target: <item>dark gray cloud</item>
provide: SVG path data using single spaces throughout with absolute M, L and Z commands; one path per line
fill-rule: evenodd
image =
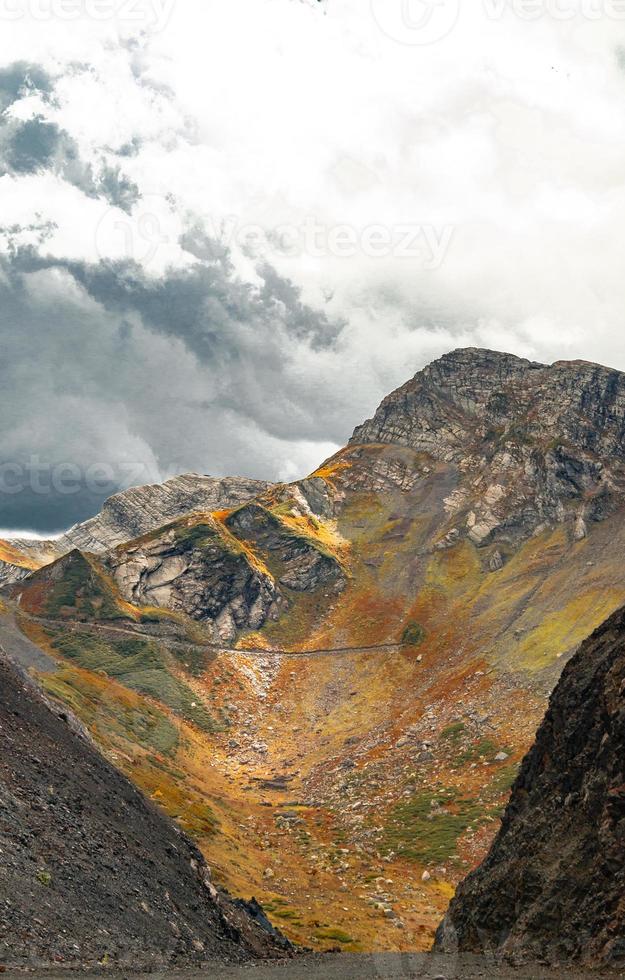
M 53 172 L 91 197 L 101 197 L 112 205 L 129 212 L 139 197 L 138 187 L 123 173 L 120 165 L 112 165 L 103 159 L 97 167 L 83 161 L 75 140 L 60 126 L 39 113 L 27 119 L 14 118 L 6 111 L 27 96 L 38 95 L 45 104 L 55 105 L 55 80 L 40 67 L 23 62 L 17 62 L 0 71 L 0 175 L 9 174 L 16 176 L 30 175 L 48 171 Z
M 277 477 L 292 453 L 289 443 L 342 441 L 351 427 L 328 390 L 303 382 L 299 368 L 304 359 L 329 352 L 340 339 L 342 326 L 302 302 L 299 290 L 265 264 L 260 271 L 260 285 L 253 287 L 237 278 L 221 245 L 195 237 L 195 248 L 207 257 L 190 268 L 173 270 L 155 279 L 130 262 L 90 264 L 47 258 L 33 250 L 18 250 L 0 266 L 0 380 L 7 405 L 0 421 L 0 526 L 28 527 L 47 532 L 80 520 L 97 509 L 106 495 L 129 483 L 143 482 L 184 470 Z M 10 492 L 2 482 L 5 469 L 21 493 Z
M 48 72 L 38 65 L 20 61 L 0 69 L 0 111 L 4 111 L 20 99 L 27 95 L 37 93 L 47 102 L 53 102 L 54 81 Z
M 114 206 L 130 213 L 134 205 L 139 201 L 140 195 L 138 186 L 123 174 L 119 166 L 113 167 L 104 165 L 95 184 L 95 192 L 98 196 L 102 196 Z
M 56 227 L 35 215 L 30 223 L 0 228 L 7 249 L 0 261 L 0 381 L 5 399 L 0 425 L 0 527 L 29 528 L 49 534 L 95 513 L 106 496 L 127 485 L 153 480 L 187 470 L 277 478 L 311 457 L 301 446 L 318 443 L 320 458 L 333 438 L 342 440 L 352 423 L 344 424 L 331 384 L 323 385 L 323 359 L 340 342 L 344 325 L 303 302 L 299 288 L 267 264 L 260 265 L 254 285 L 238 277 L 226 245 L 206 235 L 201 226 L 191 227 L 179 242 L 190 263 L 154 278 L 134 261 L 87 263 L 46 255 Z M 140 198 L 138 187 L 124 174 L 123 161 L 140 150 L 138 139 L 104 155 L 99 166 L 84 162 L 74 139 L 47 110 L 56 108 L 56 79 L 35 65 L 20 62 L 0 71 L 0 172 L 16 177 L 52 172 L 90 197 L 106 201 L 130 213 Z M 10 110 L 23 98 L 37 94 L 42 109 L 27 119 Z M 319 357 L 319 374 L 302 375 L 301 363 Z

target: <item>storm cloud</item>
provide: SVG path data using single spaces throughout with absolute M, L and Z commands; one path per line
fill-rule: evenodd
M 281 479 L 301 477 L 344 442 L 382 397 L 443 351 L 460 346 L 492 346 L 543 361 L 581 357 L 624 368 L 622 230 L 625 223 L 624 25 L 605 16 L 586 21 L 579 10 L 565 20 L 548 13 L 525 22 L 507 5 L 476 5 L 438 41 L 421 45 L 405 35 L 394 5 L 337 0 L 327 4 L 245 0 L 231 5 L 178 0 L 158 31 L 137 23 L 46 20 L 24 17 L 0 35 L 0 377 L 4 398 L 0 429 L 0 525 L 54 531 L 91 514 L 114 489 L 190 470 Z M 340 243 L 355 242 L 347 256 Z
M 46 118 L 44 112 L 35 110 L 29 118 L 14 117 L 10 110 L 17 104 L 39 99 L 43 111 L 58 106 L 55 96 L 55 80 L 40 66 L 19 62 L 0 70 L 0 175 L 25 176 L 50 171 L 92 197 L 102 197 L 116 207 L 129 211 L 139 198 L 139 188 L 122 173 L 121 169 L 101 160 L 95 165 L 82 160 L 79 148 L 75 140 L 57 123 Z
M 319 460 L 334 438 L 339 443 L 349 428 L 347 405 L 337 414 L 337 400 L 327 397 L 322 412 L 310 383 L 301 377 L 302 365 L 315 356 L 327 356 L 339 340 L 342 325 L 302 304 L 298 290 L 265 265 L 254 287 L 236 278 L 226 256 L 214 262 L 196 260 L 192 266 L 150 279 L 137 264 L 126 262 L 94 265 L 47 259 L 32 250 L 19 250 L 0 264 L 0 381 L 7 406 L 0 420 L 0 474 L 9 473 L 0 496 L 0 526 L 32 527 L 52 531 L 89 515 L 109 493 L 130 483 L 146 482 L 191 469 L 277 478 L 290 456 L 298 466 L 298 445 L 319 444 Z

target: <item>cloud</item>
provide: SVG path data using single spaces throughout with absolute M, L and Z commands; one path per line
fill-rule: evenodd
M 56 122 L 47 118 L 47 114 L 52 114 L 60 108 L 55 92 L 56 80 L 41 67 L 23 62 L 17 62 L 0 71 L 0 175 L 23 176 L 50 172 L 73 185 L 92 198 L 103 198 L 116 207 L 129 212 L 139 198 L 139 188 L 123 172 L 120 164 L 110 164 L 103 153 L 97 161 L 87 162 L 83 160 L 76 140 Z
M 324 413 L 300 375 L 301 365 L 316 356 L 330 357 L 342 327 L 302 303 L 297 289 L 266 266 L 259 273 L 259 285 L 253 286 L 238 280 L 226 255 L 151 278 L 134 262 L 87 264 L 45 257 L 34 249 L 17 249 L 0 263 L 0 378 L 7 407 L 0 421 L 0 490 L 0 525 L 55 530 L 91 514 L 107 495 L 126 485 L 157 480 L 187 469 L 270 477 L 304 472 L 336 447 L 331 435 L 343 435 L 348 429 L 331 408 L 337 404 L 330 396 Z
M 52 77 L 41 65 L 18 61 L 0 69 L 0 108 L 3 112 L 16 102 L 22 97 L 36 93 L 40 95 L 44 101 L 51 101 L 53 92 L 54 84 Z
M 112 22 L 15 21 L 9 39 L 0 35 L 1 178 L 0 375 L 6 394 L 0 429 L 5 461 L 30 469 L 78 464 L 84 490 L 40 496 L 31 488 L 0 510 L 0 522 L 51 528 L 85 515 L 100 500 L 86 474 L 99 463 L 108 466 L 110 487 L 190 469 L 286 478 L 304 473 L 341 443 L 387 392 L 446 349 L 467 344 L 507 349 L 540 360 L 582 356 L 624 368 L 622 230 L 625 220 L 624 26 L 607 15 L 586 19 L 581 3 L 567 20 L 545 10 L 532 22 L 515 15 L 513 6 L 478 1 L 437 44 L 414 45 L 379 27 L 374 5 L 348 0 L 306 4 L 280 0 L 243 0 L 229 6 L 206 0 L 178 0 L 160 33 Z M 364 245 L 376 227 L 387 233 L 392 244 L 379 255 Z M 438 263 L 428 265 L 427 237 L 446 243 Z M 346 228 L 357 243 L 348 258 L 335 245 Z M 401 254 L 407 230 L 420 247 Z

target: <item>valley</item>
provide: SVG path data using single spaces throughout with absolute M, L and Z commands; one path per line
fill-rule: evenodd
M 488 853 L 515 776 L 562 669 L 584 638 L 625 601 L 625 585 L 620 574 L 625 537 L 624 375 L 577 362 L 547 367 L 490 352 L 461 350 L 436 362 L 388 399 L 345 448 L 301 482 L 263 487 L 246 501 L 151 519 L 150 529 L 99 551 L 76 550 L 77 529 L 64 554 L 7 588 L 0 640 L 13 621 L 47 660 L 29 665 L 49 696 L 67 704 L 84 723 L 104 754 L 198 843 L 218 884 L 237 897 L 257 899 L 287 938 L 315 950 L 415 952 L 427 950 L 458 883 Z M 592 432 L 586 422 L 591 413 L 601 423 Z M 140 510 L 141 487 L 132 505 Z

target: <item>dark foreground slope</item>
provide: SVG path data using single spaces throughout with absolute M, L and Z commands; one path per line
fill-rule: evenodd
M 437 934 L 436 948 L 440 950 L 487 951 L 520 960 L 541 960 L 622 967 L 625 962 L 625 609 L 621 609 L 596 630 L 565 668 L 533 746 L 522 764 L 500 831 L 485 862 L 462 883 Z
M 278 943 L 254 924 L 245 911 L 236 908 L 210 885 L 209 871 L 198 850 L 95 750 L 76 724 L 44 701 L 32 683 L 4 659 L 0 660 L 0 965 L 39 965 L 51 962 L 93 964 L 99 961 L 143 967 L 163 963 L 197 962 L 210 958 L 236 963 L 260 955 L 277 955 Z

